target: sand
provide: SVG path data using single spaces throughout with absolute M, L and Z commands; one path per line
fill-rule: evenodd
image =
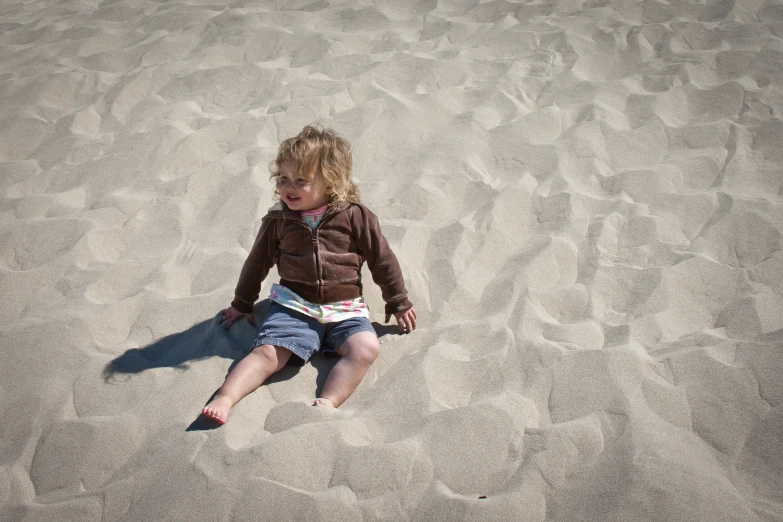
M 781 521 L 783 516 L 783 15 L 781 0 L 393 1 L 9 0 L 0 9 L 0 519 L 14 521 L 221 520 L 396 521 Z M 309 406 L 334 360 L 318 357 L 304 367 L 287 369 L 236 406 L 227 425 L 208 430 L 198 415 L 233 363 L 249 349 L 255 333 L 247 321 L 223 332 L 216 314 L 230 303 L 241 266 L 274 194 L 266 169 L 280 141 L 313 121 L 335 129 L 352 141 L 363 202 L 376 213 L 400 262 L 420 320 L 418 330 L 404 337 L 385 324 L 379 289 L 367 284 L 367 295 L 383 353 L 353 396 L 334 413 Z M 262 297 L 276 279 L 273 272 L 262 285 Z

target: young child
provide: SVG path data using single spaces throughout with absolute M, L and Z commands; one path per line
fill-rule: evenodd
M 256 240 L 242 269 L 231 306 L 223 311 L 223 325 L 227 329 L 243 316 L 255 325 L 252 313 L 262 282 L 273 265 L 277 265 L 281 281 L 271 287 L 269 312 L 254 343 L 254 349 L 235 366 L 213 399 L 201 412 L 222 425 L 227 421 L 230 409 L 242 398 L 260 386 L 269 376 L 283 368 L 293 354 L 307 361 L 315 351 L 334 351 L 341 356 L 331 371 L 314 406 L 338 407 L 352 394 L 378 355 L 380 347 L 362 296 L 361 266 L 366 260 L 374 282 L 380 286 L 385 303 L 386 323 L 393 314 L 401 332 L 409 332 L 416 328 L 416 313 L 408 298 L 398 261 L 381 232 L 377 217 L 359 202 L 358 190 L 352 179 L 352 154 L 350 144 L 332 130 L 306 126 L 300 134 L 283 142 L 270 168 L 280 201 L 264 217 Z

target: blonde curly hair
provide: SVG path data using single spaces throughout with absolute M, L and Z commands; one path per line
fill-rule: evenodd
M 269 164 L 272 179 L 277 183 L 283 162 L 289 161 L 298 166 L 296 178 L 311 181 L 317 172 L 320 172 L 328 188 L 329 205 L 334 206 L 341 202 L 360 203 L 358 188 L 351 178 L 352 173 L 353 159 L 350 143 L 343 137 L 332 130 L 318 125 L 308 125 L 296 136 L 286 139 L 280 144 L 277 157 Z M 276 188 L 275 195 L 279 199 L 279 193 Z

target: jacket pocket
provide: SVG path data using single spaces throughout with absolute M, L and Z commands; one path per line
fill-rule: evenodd
M 303 283 L 314 284 L 317 280 L 312 253 L 308 255 L 295 255 L 281 251 L 279 254 L 278 273 L 281 278 L 290 281 Z

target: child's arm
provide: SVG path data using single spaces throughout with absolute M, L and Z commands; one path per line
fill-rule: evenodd
M 261 227 L 253 246 L 242 268 L 235 292 L 235 297 L 227 311 L 233 309 L 233 312 L 229 312 L 230 316 L 224 318 L 230 321 L 227 327 L 243 315 L 252 317 L 253 306 L 259 296 L 261 284 L 274 264 L 277 257 L 278 240 L 276 236 L 276 220 L 266 216 L 262 221 Z
M 368 209 L 362 205 L 356 205 L 353 210 L 352 223 L 358 246 L 368 265 L 374 282 L 381 288 L 382 295 L 385 302 L 385 312 L 388 320 L 391 315 L 395 316 L 401 329 L 406 328 L 410 329 L 415 328 L 415 314 L 412 303 L 408 300 L 403 275 L 396 257 L 381 231 L 377 217 Z

